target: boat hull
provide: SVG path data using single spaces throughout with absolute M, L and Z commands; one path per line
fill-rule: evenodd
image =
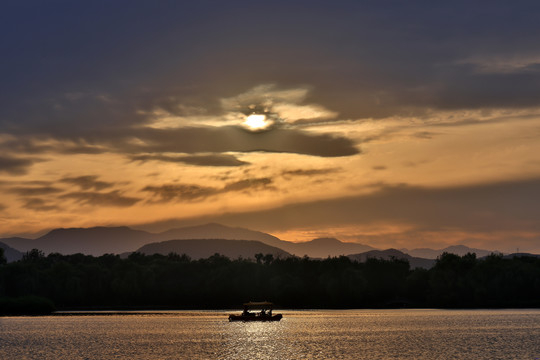
M 250 322 L 252 321 L 265 322 L 280 321 L 282 318 L 282 314 L 278 314 L 270 316 L 250 315 L 246 316 L 240 315 L 229 315 L 229 321 L 237 321 Z

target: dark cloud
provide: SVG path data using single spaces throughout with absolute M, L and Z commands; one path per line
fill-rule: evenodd
M 29 187 L 23 186 L 18 187 L 13 187 L 9 188 L 9 191 L 18 195 L 25 196 L 39 196 L 59 193 L 63 191 L 58 188 L 51 186 Z
M 325 168 L 321 169 L 300 169 L 283 171 L 282 174 L 283 175 L 287 177 L 294 176 L 308 176 L 306 177 L 321 175 L 325 175 L 338 172 L 341 169 L 337 168 Z
M 209 197 L 232 192 L 248 192 L 260 190 L 275 190 L 271 185 L 273 181 L 269 178 L 250 178 L 229 183 L 221 188 L 213 187 L 206 187 L 190 184 L 168 184 L 157 186 L 147 186 L 141 190 L 152 193 L 153 193 L 154 197 L 157 197 L 159 202 L 180 201 L 195 201 L 202 200 Z
M 114 183 L 106 182 L 98 180 L 99 177 L 94 175 L 86 175 L 88 176 L 68 177 L 62 178 L 59 182 L 67 183 L 79 186 L 83 190 L 88 190 L 93 189 L 97 191 L 109 188 L 115 185 Z
M 154 129 L 134 130 L 126 135 L 118 134 L 119 138 L 110 139 L 108 146 L 119 152 L 138 153 L 158 153 L 171 152 L 195 154 L 200 153 L 244 152 L 255 152 L 259 151 L 283 153 L 293 153 L 324 157 L 350 156 L 360 153 L 351 140 L 346 138 L 324 134 L 313 134 L 298 130 L 290 129 L 274 129 L 270 131 L 254 133 L 238 127 L 228 126 L 224 127 L 213 127 L 197 128 L 193 127 L 167 130 Z M 130 143 L 126 141 L 120 141 L 122 136 L 126 136 L 125 140 L 135 138 L 143 141 L 144 145 Z M 95 135 L 88 140 L 99 143 L 104 139 Z
M 255 178 L 251 179 L 247 179 L 241 180 L 227 184 L 220 192 L 223 193 L 235 191 L 247 191 L 263 189 L 270 189 L 273 181 L 269 178 Z
M 59 209 L 59 207 L 55 205 L 51 205 L 42 199 L 38 198 L 27 198 L 29 199 L 25 199 L 23 207 L 31 210 L 40 211 L 55 211 Z
M 489 4 L 454 1 L 450 4 L 423 1 L 412 4 L 398 1 L 378 2 L 346 2 L 338 4 L 300 1 L 292 5 L 288 1 L 278 0 L 267 3 L 234 0 L 226 3 L 201 1 L 196 3 L 172 2 L 151 4 L 144 1 L 122 2 L 104 7 L 101 3 L 61 1 L 46 5 L 35 0 L 30 7 L 12 1 L 4 6 L 0 20 L 3 48 L 1 66 L 0 132 L 67 134 L 99 128 L 120 128 L 145 122 L 148 118 L 137 111 L 161 107 L 179 115 L 185 109 L 207 108 L 208 113 L 220 113 L 219 98 L 234 96 L 254 86 L 271 81 L 286 87 L 309 85 L 314 90 L 306 101 L 322 105 L 341 114 L 342 118 L 374 118 L 413 112 L 418 108 L 449 108 L 524 107 L 537 106 L 540 80 L 535 51 L 540 33 L 536 16 L 540 9 L 537 1 L 516 2 L 494 1 Z M 489 62 L 494 60 L 525 62 L 518 67 L 497 72 L 497 67 Z M 263 14 L 276 21 L 265 23 L 252 14 Z M 72 151 L 99 151 L 99 148 L 82 148 Z M 102 32 L 87 31 L 98 23 Z
M 165 184 L 167 185 L 153 186 L 147 186 L 141 190 L 152 193 L 153 195 L 159 199 L 158 202 L 181 201 L 187 201 L 200 200 L 216 194 L 218 193 L 218 189 L 211 187 L 205 187 L 197 185 L 183 184 Z
M 35 163 L 41 160 L 32 159 L 6 156 L 0 155 L 0 173 L 6 173 L 10 175 L 23 175 L 27 173 L 29 168 Z
M 7 207 L 4 205 L 0 203 L 0 211 L 2 211 L 6 209 Z
M 437 133 L 426 131 L 420 131 L 415 133 L 411 135 L 416 138 L 423 139 L 432 139 L 433 137 L 433 136 L 437 135 Z
M 65 199 L 71 199 L 82 205 L 101 206 L 127 207 L 131 206 L 140 201 L 140 199 L 129 197 L 124 196 L 117 190 L 105 193 L 97 192 L 73 192 L 62 195 L 58 198 Z
M 161 161 L 166 162 L 181 163 L 200 166 L 230 167 L 241 166 L 249 164 L 250 163 L 242 161 L 232 155 L 224 154 L 212 154 L 210 155 L 200 155 L 178 156 L 156 155 L 136 155 L 131 157 L 132 160 L 139 161 Z
M 378 171 L 382 170 L 386 170 L 388 168 L 385 166 L 380 165 L 378 166 L 373 166 L 372 169 L 374 170 L 378 170 Z
M 135 128 L 119 128 L 106 131 L 77 131 L 70 134 L 53 134 L 33 138 L 29 135 L 25 135 L 25 140 L 13 147 L 7 142 L 0 144 L 0 148 L 15 149 L 20 153 L 29 154 L 57 153 L 64 154 L 97 154 L 107 152 L 125 154 L 138 161 L 160 161 L 175 162 L 201 166 L 241 166 L 249 164 L 226 152 L 261 152 L 292 153 L 324 157 L 350 156 L 360 153 L 353 141 L 344 137 L 322 134 L 315 134 L 293 129 L 274 129 L 270 131 L 254 133 L 239 127 L 225 126 L 223 127 L 189 127 L 173 129 Z M 22 174 L 37 160 L 6 157 L 0 157 L 0 171 Z M 163 153 L 180 153 L 185 155 L 167 155 Z M 48 145 L 39 145 L 47 141 Z
M 35 134 L 37 135 L 19 135 L 17 139 L 4 141 L 5 142 L 0 143 L 0 149 L 7 151 L 23 154 L 29 154 L 33 155 L 38 154 L 52 153 L 63 154 L 99 154 L 105 152 L 107 149 L 96 146 L 89 145 L 79 138 L 74 137 L 70 139 L 64 139 L 60 142 L 57 142 L 53 134 L 45 135 Z

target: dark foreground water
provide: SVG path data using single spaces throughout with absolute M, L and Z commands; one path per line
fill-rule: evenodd
M 47 317 L 0 317 L 0 359 L 251 359 L 487 359 L 540 359 L 540 310 L 347 310 L 343 311 L 283 311 L 284 319 L 277 323 L 228 323 L 226 311 L 204 312 L 189 311 L 148 314 L 51 316 Z

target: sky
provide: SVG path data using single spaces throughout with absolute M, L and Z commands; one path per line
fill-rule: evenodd
M 382 248 L 440 248 L 456 244 L 505 252 L 526 251 L 540 253 L 540 3 L 534 1 L 245 1 L 56 1 L 7 0 L 0 7 L 0 237 L 31 236 L 56 227 L 127 226 L 150 231 L 214 222 L 268 232 L 288 241 L 305 241 L 320 237 L 332 237 Z

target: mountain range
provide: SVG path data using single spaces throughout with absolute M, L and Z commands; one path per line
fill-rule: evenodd
M 82 253 L 95 256 L 111 253 L 119 254 L 138 250 L 141 246 L 156 242 L 170 240 L 218 239 L 231 240 L 255 240 L 267 245 L 279 248 L 293 255 L 302 256 L 306 255 L 315 258 L 325 258 L 329 256 L 336 256 L 373 250 L 374 248 L 363 244 L 342 242 L 332 238 L 323 238 L 301 243 L 296 243 L 282 240 L 269 234 L 242 228 L 235 228 L 213 223 L 204 225 L 174 229 L 159 233 L 152 233 L 140 230 L 135 230 L 128 227 L 104 227 L 55 229 L 36 239 L 16 238 L 10 238 L 0 239 L 0 241 L 20 251 L 25 252 L 35 248 L 39 249 L 46 253 L 58 252 L 64 254 Z
M 154 233 L 125 227 L 104 227 L 55 229 L 36 239 L 30 239 L 17 237 L 0 239 L 5 247 L 6 258 L 11 262 L 21 258 L 23 253 L 34 248 L 41 250 L 46 254 L 55 252 L 66 254 L 82 253 L 95 256 L 99 256 L 107 253 L 124 254 L 136 251 L 147 254 L 158 253 L 167 254 L 171 252 L 183 253 L 195 259 L 212 255 L 217 252 L 232 258 L 252 258 L 257 253 L 270 253 L 276 256 L 307 256 L 313 258 L 324 258 L 344 255 L 360 261 L 373 257 L 388 259 L 392 257 L 406 259 L 411 263 L 411 267 L 429 267 L 440 254 L 447 252 L 463 255 L 469 252 L 475 252 L 479 258 L 488 255 L 493 251 L 471 248 L 461 245 L 453 246 L 438 250 L 424 248 L 410 250 L 404 249 L 398 250 L 394 249 L 380 250 L 364 244 L 344 242 L 334 238 L 320 238 L 305 242 L 296 243 L 282 240 L 270 234 L 238 227 L 230 227 L 214 223 L 203 225 L 173 229 L 159 233 Z

